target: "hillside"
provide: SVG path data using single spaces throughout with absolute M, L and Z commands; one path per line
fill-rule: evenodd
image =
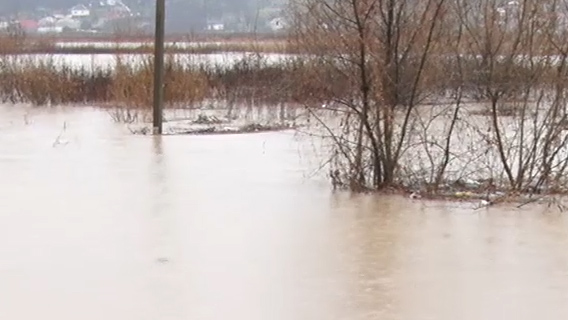
M 191 31 L 207 29 L 210 23 L 223 23 L 223 30 L 236 31 L 257 31 L 269 28 L 269 21 L 282 15 L 282 9 L 286 7 L 287 0 L 166 0 L 167 6 L 167 31 Z M 27 17 L 31 16 L 37 19 L 48 16 L 54 12 L 67 10 L 75 5 L 80 4 L 88 5 L 90 1 L 86 0 L 52 0 L 48 1 L 36 0 L 0 0 L 0 15 L 7 17 L 17 14 Z M 131 8 L 136 14 L 149 20 L 153 19 L 155 1 L 141 0 L 122 0 L 122 2 Z M 96 3 L 110 1 L 121 1 L 119 0 L 96 0 Z

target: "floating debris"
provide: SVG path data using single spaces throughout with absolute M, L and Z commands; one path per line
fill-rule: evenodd
M 289 130 L 295 128 L 292 124 L 281 124 L 267 125 L 256 123 L 247 124 L 238 126 L 238 125 L 219 124 L 211 125 L 196 124 L 192 122 L 190 123 L 180 123 L 173 125 L 164 126 L 163 131 L 163 135 L 202 135 L 225 134 L 254 133 Z M 152 128 L 145 124 L 144 126 L 136 128 L 128 127 L 133 134 L 142 135 L 148 135 L 152 134 Z
M 423 197 L 419 194 L 421 193 L 414 192 L 410 194 L 409 198 L 412 199 L 420 199 Z
M 161 257 L 157 259 L 156 258 L 156 262 L 164 264 L 164 263 L 168 263 L 169 261 L 169 259 L 165 257 Z
M 203 114 L 199 114 L 196 120 L 192 121 L 192 123 L 197 124 L 217 124 L 226 123 L 215 116 L 210 116 Z

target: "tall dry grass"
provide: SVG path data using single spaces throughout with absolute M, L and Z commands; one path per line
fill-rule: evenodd
M 27 57 L 1 56 L 0 61 L 0 98 L 3 102 L 20 103 L 26 103 L 38 106 L 48 105 L 69 104 L 102 103 L 109 100 L 113 78 L 112 73 L 108 70 L 100 69 L 90 70 L 84 67 L 80 68 L 64 65 L 59 65 L 52 59 L 37 60 Z
M 116 55 L 116 61 L 112 68 L 91 68 L 86 66 L 78 67 L 60 63 L 52 58 L 35 59 L 28 56 L 1 55 L 0 60 L 0 99 L 5 102 L 30 104 L 38 106 L 70 104 L 77 105 L 89 105 L 135 109 L 149 109 L 152 103 L 153 61 L 151 57 L 136 61 L 129 60 L 128 56 Z M 275 105 L 300 101 L 307 101 L 312 93 L 305 89 L 314 87 L 306 83 L 305 76 L 313 66 L 300 59 L 294 58 L 287 59 L 277 64 L 271 64 L 260 54 L 246 56 L 234 64 L 211 64 L 193 61 L 191 55 L 181 58 L 168 54 L 165 65 L 165 100 L 167 108 L 196 108 L 212 100 L 235 104 L 258 105 Z
M 135 65 L 131 62 L 118 58 L 116 66 L 112 74 L 111 85 L 109 91 L 110 95 L 106 101 L 119 107 L 140 108 L 148 108 L 151 106 L 153 95 L 152 96 L 153 75 L 154 66 L 151 57 L 143 60 L 141 65 Z M 165 100 L 168 107 L 182 108 L 189 107 L 206 98 L 210 89 L 207 76 L 203 73 L 175 60 L 172 55 L 166 60 L 165 67 Z

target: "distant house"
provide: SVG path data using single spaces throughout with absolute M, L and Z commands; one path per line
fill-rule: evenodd
M 81 21 L 70 17 L 66 17 L 55 22 L 55 27 L 60 28 L 64 31 L 67 30 L 76 30 L 80 29 L 81 25 Z
M 63 31 L 68 30 L 75 30 L 80 29 L 82 23 L 81 20 L 74 18 L 70 16 L 64 17 L 59 17 L 50 16 L 40 19 L 38 22 L 38 33 L 50 33 Z
M 39 28 L 50 27 L 54 26 L 57 20 L 56 18 L 52 16 L 48 16 L 43 18 L 38 21 L 38 26 Z
M 285 29 L 289 26 L 288 25 L 285 19 L 281 17 L 277 17 L 269 21 L 269 26 L 272 31 L 280 31 Z
M 63 32 L 63 28 L 61 27 L 49 26 L 51 27 L 40 27 L 37 29 L 37 33 L 44 34 L 58 33 L 62 33 Z
M 73 17 L 86 17 L 90 16 L 90 10 L 84 5 L 80 4 L 75 6 L 70 9 L 70 15 Z
M 207 30 L 212 31 L 223 31 L 225 28 L 225 26 L 223 22 L 221 21 L 215 20 L 211 20 L 207 22 Z
M 20 20 L 19 23 L 21 29 L 25 32 L 36 32 L 39 26 L 38 22 L 34 20 Z

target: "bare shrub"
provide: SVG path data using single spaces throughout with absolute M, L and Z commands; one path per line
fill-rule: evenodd
M 503 18 L 503 10 L 496 1 L 488 0 L 479 2 L 482 7 L 477 10 L 470 10 L 471 3 L 458 0 L 456 11 L 464 25 L 468 40 L 461 53 L 476 59 L 469 59 L 473 70 L 468 79 L 477 93 L 476 100 L 487 102 L 487 121 L 484 125 L 490 133 L 486 136 L 491 142 L 491 154 L 498 159 L 495 170 L 500 173 L 495 182 L 499 187 L 512 191 L 540 191 L 544 187 L 550 190 L 561 189 L 561 181 L 552 177 L 563 176 L 565 161 L 565 143 L 563 129 L 560 124 L 565 117 L 566 93 L 565 77 L 566 61 L 563 48 L 566 38 L 558 32 L 557 20 L 547 18 L 558 16 L 560 1 L 522 2 L 506 11 Z
M 427 76 L 432 65 L 430 57 L 438 46 L 441 27 L 440 20 L 445 0 L 430 0 L 412 4 L 406 1 L 364 1 L 360 0 L 342 1 L 303 0 L 295 2 L 296 18 L 295 40 L 322 65 L 327 66 L 321 70 L 333 70 L 324 80 L 340 78 L 348 95 L 330 85 L 323 84 L 323 89 L 316 92 L 323 95 L 319 99 L 331 101 L 345 111 L 338 130 L 321 121 L 336 144 L 336 160 L 332 162 L 335 179 L 351 189 L 358 190 L 395 187 L 401 182 L 396 178 L 400 168 L 400 160 L 409 137 L 413 110 L 422 100 L 429 84 Z
M 296 0 L 294 4 L 296 29 L 293 40 L 310 56 L 304 61 L 317 61 L 313 74 L 303 74 L 302 79 L 320 103 L 331 102 L 332 111 L 323 111 L 302 100 L 318 124 L 318 134 L 332 142 L 330 174 L 333 185 L 357 190 L 397 188 L 420 190 L 433 195 L 467 189 L 481 193 L 565 192 L 567 180 L 563 178 L 568 162 L 566 126 L 566 75 L 568 56 L 566 22 L 562 20 L 568 10 L 567 1 L 525 1 L 506 3 L 494 0 L 423 1 L 389 0 L 382 1 L 352 0 L 348 1 Z

